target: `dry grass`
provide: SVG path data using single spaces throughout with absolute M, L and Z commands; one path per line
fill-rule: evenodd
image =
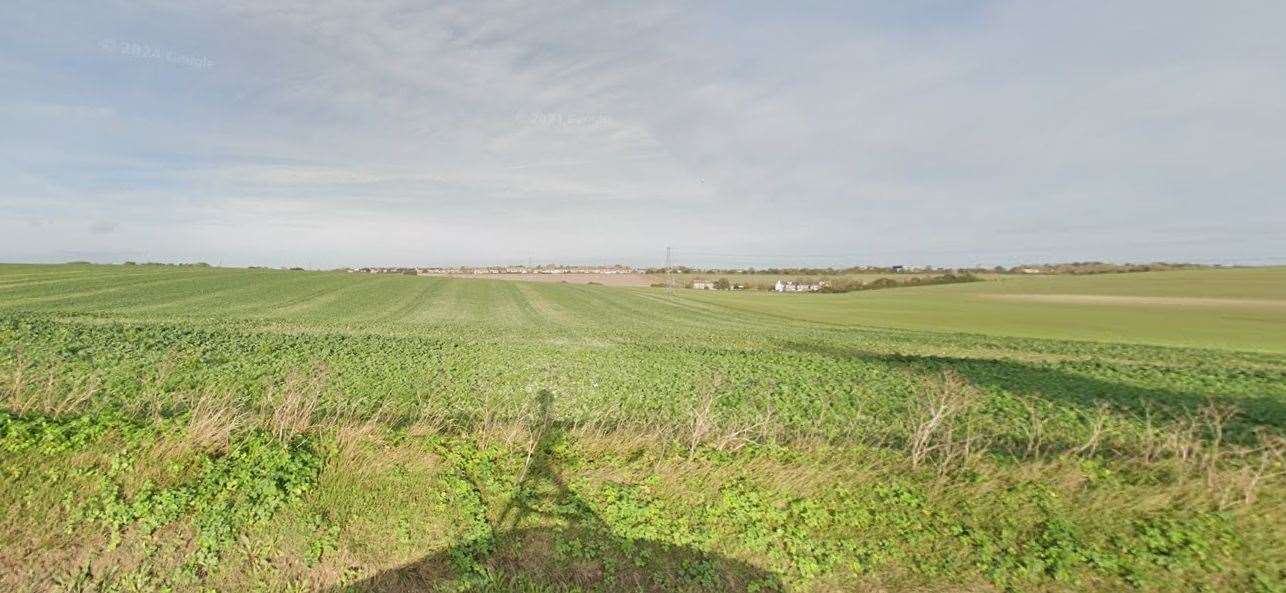
M 722 395 L 719 389 L 722 383 L 722 379 L 717 379 L 704 386 L 693 415 L 691 431 L 688 440 L 689 457 L 693 456 L 698 446 L 705 442 L 714 427 L 714 406 Z
M 236 435 L 247 429 L 251 425 L 252 419 L 249 413 L 242 408 L 231 393 L 223 393 L 218 395 L 196 398 L 188 416 L 188 420 L 184 429 L 185 437 L 184 441 L 197 450 L 206 451 L 227 451 Z
M 532 455 L 540 428 L 528 405 L 515 415 L 513 398 L 490 396 L 474 421 L 453 422 L 448 407 L 426 401 L 413 404 L 386 404 L 371 412 L 352 399 L 327 396 L 327 373 L 322 366 L 307 372 L 294 372 L 267 388 L 264 399 L 254 404 L 231 392 L 168 393 L 151 398 L 151 404 L 134 399 L 132 412 L 171 423 L 166 435 L 158 444 L 157 459 L 172 458 L 192 452 L 223 453 L 243 433 L 262 429 L 285 443 L 313 434 L 332 444 L 342 464 L 358 463 L 366 444 L 379 442 L 390 427 L 399 426 L 412 438 L 452 433 L 525 448 Z M 1202 498 L 1218 509 L 1253 504 L 1265 488 L 1282 480 L 1286 440 L 1272 432 L 1229 440 L 1226 434 L 1237 418 L 1238 409 L 1211 401 L 1180 419 L 1159 424 L 1146 408 L 1141 416 L 1122 416 L 1103 404 L 1084 414 L 1085 432 L 1080 445 L 1064 449 L 1064 455 L 1093 458 L 1109 455 L 1136 466 L 1168 469 L 1180 492 L 1203 492 Z M 690 461 L 703 449 L 733 451 L 758 443 L 787 441 L 793 446 L 816 451 L 835 444 L 829 436 L 786 434 L 771 410 L 727 416 L 720 403 L 735 395 L 719 376 L 703 384 L 686 424 L 628 417 L 624 410 L 608 408 L 590 420 L 562 427 L 577 442 L 611 443 L 618 450 L 657 450 L 680 446 Z M 923 383 L 900 426 L 892 431 L 857 423 L 843 441 L 877 447 L 894 446 L 906 453 L 910 467 L 934 466 L 941 475 L 969 465 L 990 449 L 986 436 L 974 424 L 981 393 L 959 374 L 948 371 Z M 70 380 L 50 369 L 37 369 L 19 357 L 0 384 L 0 406 L 20 415 L 67 416 L 91 412 L 102 393 L 99 382 L 93 377 Z M 1039 462 L 1052 454 L 1048 413 L 1037 400 L 1023 400 L 1027 419 L 1021 427 L 1018 454 L 1028 462 Z M 906 436 L 899 442 L 888 437 L 899 433 Z M 157 390 L 164 380 L 153 377 Z
M 1101 401 L 1088 416 L 1090 433 L 1082 445 L 1073 450 L 1073 454 L 1082 455 L 1088 457 L 1094 456 L 1102 443 L 1111 415 L 1111 406 Z
M 411 420 L 407 428 L 408 435 L 416 437 L 422 437 L 436 434 L 440 434 L 446 430 L 448 411 L 445 407 L 436 405 L 426 402 L 420 402 L 410 416 Z
M 702 387 L 687 430 L 683 439 L 690 458 L 694 456 L 698 448 L 707 447 L 720 451 L 734 451 L 749 445 L 770 441 L 784 437 L 773 409 L 760 410 L 749 418 L 720 418 L 717 407 L 724 398 L 730 395 L 724 387 L 723 377 L 715 377 Z M 676 432 L 663 426 L 654 426 L 652 432 L 659 435 Z
M 937 459 L 940 471 L 944 472 L 967 463 L 982 449 L 979 445 L 980 439 L 972 430 L 967 414 L 979 399 L 979 392 L 956 372 L 944 371 L 941 376 L 928 382 L 912 403 L 912 407 L 908 420 L 908 437 L 906 447 L 912 467 L 918 467 L 932 459 Z
M 1240 413 L 1238 409 L 1210 400 L 1203 406 L 1170 423 L 1157 425 L 1150 410 L 1146 408 L 1140 420 L 1144 430 L 1139 431 L 1138 444 L 1126 460 L 1138 466 L 1168 467 L 1180 487 L 1196 486 L 1215 507 L 1222 509 L 1253 504 L 1264 486 L 1284 477 L 1283 458 L 1286 453 L 1286 440 L 1279 435 L 1260 430 L 1247 444 L 1230 443 L 1227 437 L 1228 426 Z
M 1239 503 L 1246 505 L 1255 504 L 1259 492 L 1265 484 L 1286 475 L 1284 468 L 1284 457 L 1286 457 L 1286 439 L 1274 434 L 1261 438 L 1262 445 L 1247 452 L 1247 457 L 1253 459 L 1258 458 L 1255 462 L 1225 473 L 1223 481 L 1227 486 L 1224 491 L 1229 498 L 1239 496 Z M 1227 504 L 1228 498 L 1221 500 L 1221 504 Z
M 1044 423 L 1044 417 L 1038 410 L 1037 406 L 1028 398 L 1022 398 L 1021 402 L 1027 412 L 1027 422 L 1020 427 L 1026 435 L 1026 444 L 1023 457 L 1028 460 L 1041 457 L 1044 447 L 1044 438 L 1045 434 Z
M 314 425 L 315 415 L 324 388 L 325 372 L 316 372 L 305 375 L 297 372 L 291 372 L 283 382 L 270 388 L 265 399 L 265 411 L 266 429 L 275 437 L 284 442 L 289 442 L 309 431 Z
M 61 374 L 52 369 L 40 370 L 34 369 L 28 361 L 20 358 L 15 365 L 0 397 L 4 407 L 20 415 L 37 414 L 55 417 L 68 416 L 83 413 L 101 391 L 100 381 L 95 377 L 79 378 L 67 385 Z

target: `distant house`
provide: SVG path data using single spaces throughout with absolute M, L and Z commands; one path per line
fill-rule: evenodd
M 715 286 L 714 282 L 700 281 L 693 281 L 691 288 L 698 290 L 714 290 Z
M 802 282 L 798 283 L 778 280 L 773 288 L 777 292 L 815 292 L 820 290 L 827 284 L 823 283 L 808 283 Z

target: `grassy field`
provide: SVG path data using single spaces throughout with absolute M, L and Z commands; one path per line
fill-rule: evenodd
M 1286 269 L 1213 270 L 1084 277 L 1043 277 L 832 295 L 724 293 L 439 278 L 204 268 L 4 265 L 0 269 L 0 495 L 10 502 L 0 517 L 0 589 L 15 591 L 1100 591 L 1277 591 L 1286 586 L 1283 444 L 1286 420 Z
M 651 273 L 600 274 L 590 273 L 577 274 L 499 273 L 492 274 L 450 273 L 430 276 L 469 279 L 482 279 L 514 281 L 586 284 L 593 283 L 610 286 L 648 287 L 668 282 L 665 274 Z M 838 274 L 823 276 L 802 276 L 760 273 L 748 274 L 715 274 L 675 273 L 670 276 L 677 287 L 689 287 L 694 280 L 714 280 L 724 277 L 731 282 L 762 290 L 770 290 L 778 280 L 794 281 L 802 278 L 840 280 L 858 280 L 869 283 L 884 277 L 904 281 L 914 277 L 931 277 L 939 274 L 864 273 L 860 274 Z M 986 274 L 981 277 L 992 278 L 995 274 Z
M 939 286 L 913 287 L 835 295 L 720 294 L 696 293 L 684 297 L 737 310 L 836 325 L 979 333 L 991 335 L 1086 340 L 1286 353 L 1286 268 L 1254 268 L 1069 276 L 999 276 L 984 282 Z

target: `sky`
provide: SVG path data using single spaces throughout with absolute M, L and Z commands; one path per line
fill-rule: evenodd
M 991 265 L 1063 261 L 1285 263 L 1286 247 L 1286 2 L 1133 1 L 663 2 L 343 2 L 327 0 L 188 2 L 9 0 L 0 23 L 0 262 L 154 261 L 273 266 L 446 265 L 542 262 L 661 265 L 668 245 L 677 264 L 703 266 Z

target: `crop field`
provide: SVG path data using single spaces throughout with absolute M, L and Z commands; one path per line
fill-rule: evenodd
M 1079 276 L 992 276 L 986 282 L 862 292 L 835 298 L 830 295 L 782 295 L 747 293 L 731 295 L 692 294 L 693 299 L 743 311 L 841 326 L 864 326 L 1041 338 L 1051 338 L 1286 353 L 1286 268 L 1265 268 L 1197 270 Z
M 667 282 L 666 274 L 657 273 L 633 273 L 611 274 L 583 273 L 551 274 L 529 273 L 449 273 L 430 276 L 469 279 L 482 279 L 583 284 L 594 283 L 611 286 L 648 287 Z M 883 278 L 904 281 L 914 277 L 922 278 L 934 276 L 938 274 L 888 273 L 858 273 L 804 276 L 761 273 L 723 274 L 689 273 L 673 273 L 670 279 L 679 287 L 690 285 L 695 280 L 714 280 L 722 277 L 752 289 L 770 290 L 778 280 L 792 281 L 802 278 L 841 280 L 859 280 L 863 282 L 870 282 Z M 987 273 L 987 279 L 996 275 Z
M 1286 268 L 1268 268 L 1026 278 L 830 295 L 738 293 L 317 272 L 150 266 L 0 265 L 0 543 L 0 591 L 1106 591 L 1280 591 L 1286 588 L 1286 476 Z
M 511 281 L 586 284 L 592 283 L 610 286 L 623 286 L 646 287 L 655 282 L 655 277 L 646 274 L 638 273 L 605 274 L 593 273 L 575 273 L 553 274 L 531 273 L 450 273 L 448 274 L 430 274 L 429 277 L 439 277 L 469 279 L 477 279 Z

